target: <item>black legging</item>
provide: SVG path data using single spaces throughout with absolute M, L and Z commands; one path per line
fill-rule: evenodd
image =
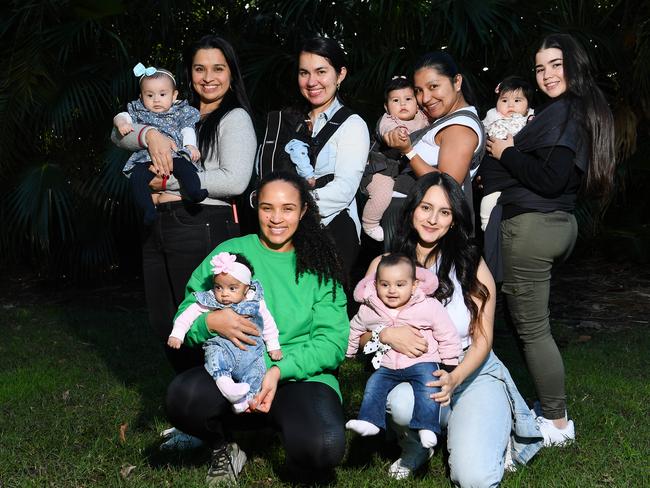
M 233 414 L 231 405 L 221 394 L 214 381 L 203 367 L 188 370 L 176 376 L 168 388 L 166 403 L 168 416 L 173 425 L 184 432 L 216 444 L 226 441 L 230 431 L 270 426 L 279 432 L 286 452 L 287 464 L 295 470 L 306 471 L 328 471 L 341 462 L 345 449 L 344 418 L 343 411 L 339 398 L 334 390 L 325 384 L 314 382 L 288 382 L 280 384 L 268 414 Z

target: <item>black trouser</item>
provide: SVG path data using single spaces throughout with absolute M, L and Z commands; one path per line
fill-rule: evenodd
M 235 415 L 231 409 L 232 405 L 222 396 L 213 378 L 201 367 L 189 370 L 176 376 L 168 388 L 167 397 L 167 414 L 173 425 L 184 432 L 216 444 L 226 441 L 232 431 L 270 426 L 279 432 L 286 452 L 287 464 L 295 471 L 327 471 L 339 464 L 343 457 L 345 448 L 344 415 L 339 398 L 335 391 L 325 384 L 314 382 L 288 382 L 280 384 L 268 414 L 250 413 Z
M 351 270 L 357 259 L 359 253 L 360 247 L 359 239 L 357 233 L 356 225 L 350 216 L 347 210 L 342 210 L 326 227 L 333 239 L 338 253 L 341 259 L 345 274 L 349 277 Z
M 155 174 L 149 170 L 151 163 L 137 163 L 133 168 L 130 174 L 130 184 L 133 198 L 136 203 L 144 212 L 144 221 L 145 225 L 151 225 L 156 219 L 157 215 L 156 210 L 151 197 L 151 191 L 149 185 Z M 206 189 L 201 189 L 201 183 L 197 173 L 196 167 L 189 161 L 184 158 L 173 158 L 173 174 L 181 184 L 184 197 L 191 202 L 197 203 L 208 197 L 208 193 Z
M 173 319 L 184 296 L 186 285 L 193 271 L 218 244 L 239 234 L 238 225 L 234 223 L 231 208 L 227 206 L 191 204 L 185 201 L 159 204 L 158 209 L 160 217 L 153 225 L 145 229 L 143 248 L 143 275 L 150 322 L 160 339 L 165 344 L 172 329 Z M 201 348 L 188 348 L 184 346 L 177 350 L 164 346 L 167 356 L 176 373 L 203 363 Z

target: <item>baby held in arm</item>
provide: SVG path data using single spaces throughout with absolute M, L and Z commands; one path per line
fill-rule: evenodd
M 187 100 L 179 101 L 174 75 L 167 70 L 151 67 L 145 68 L 140 62 L 133 70 L 140 80 L 140 97 L 127 105 L 127 112 L 121 112 L 114 117 L 113 122 L 116 130 L 123 137 L 134 130 L 133 124 L 145 125 L 154 128 L 172 139 L 178 148 L 173 158 L 173 173 L 181 185 L 183 197 L 193 203 L 199 203 L 209 196 L 207 190 L 201 188 L 201 184 L 198 174 L 201 154 L 197 148 L 195 125 L 200 119 L 199 111 L 188 104 Z M 143 149 L 133 153 L 124 165 L 123 172 L 129 177 L 129 181 L 135 203 L 144 211 L 144 225 L 152 225 L 157 219 L 155 194 L 153 199 L 149 184 L 156 174 L 166 177 L 153 163 L 147 149 Z
M 437 444 L 437 437 L 441 432 L 439 420 L 439 404 L 430 397 L 440 389 L 428 385 L 434 378 L 433 373 L 440 368 L 440 363 L 455 366 L 461 353 L 461 342 L 457 331 L 442 304 L 430 295 L 436 290 L 438 283 L 436 276 L 429 270 L 416 267 L 414 261 L 406 255 L 395 253 L 383 256 L 377 268 L 376 274 L 364 278 L 357 286 L 354 293 L 355 300 L 362 303 L 358 313 L 352 320 L 347 356 L 355 357 L 359 346 L 359 338 L 364 332 L 371 331 L 374 339 L 383 328 L 408 325 L 418 329 L 428 343 L 428 350 L 419 357 L 410 358 L 375 340 L 368 342 L 364 348 L 365 353 L 375 353 L 372 363 L 376 370 L 368 380 L 358 418 L 347 422 L 346 427 L 363 436 L 377 435 L 385 427 L 387 394 L 400 383 L 407 382 L 412 385 L 415 396 L 414 412 L 409 427 L 417 431 L 423 448 L 431 448 Z
M 278 339 L 279 335 L 277 326 L 265 303 L 261 284 L 251 278 L 254 271 L 246 258 L 242 255 L 223 252 L 213 257 L 211 262 L 214 276 L 213 289 L 194 293 L 197 301 L 178 315 L 168 341 L 168 347 L 179 349 L 186 334 L 196 318 L 205 313 L 229 307 L 239 314 L 244 315 L 259 328 L 260 337 L 250 336 L 256 341 L 256 345 L 248 345 L 245 351 L 238 348 L 229 340 L 220 336 L 211 337 L 203 345 L 205 356 L 205 368 L 215 381 L 221 393 L 232 405 L 235 412 L 240 413 L 248 409 L 248 402 L 259 392 L 266 369 L 264 358 L 265 349 L 273 361 L 282 360 L 282 353 Z

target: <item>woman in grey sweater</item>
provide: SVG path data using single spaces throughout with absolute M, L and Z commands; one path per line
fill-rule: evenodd
M 114 132 L 113 139 L 116 144 L 128 150 L 148 149 L 156 177 L 149 183 L 153 193 L 158 194 L 157 210 L 160 216 L 152 227 L 145 229 L 143 245 L 143 274 L 150 321 L 164 345 L 172 327 L 173 318 L 183 297 L 186 284 L 192 272 L 211 250 L 223 241 L 240 235 L 235 209 L 231 205 L 232 198 L 244 192 L 250 180 L 257 145 L 247 96 L 234 50 L 228 41 L 209 34 L 188 47 L 184 57 L 189 81 L 189 102 L 200 111 L 201 119 L 197 127 L 199 148 L 202 156 L 202 170 L 198 174 L 202 186 L 210 196 L 197 205 L 182 199 L 178 182 L 171 173 L 173 167 L 172 152 L 176 148 L 173 141 L 153 128 L 135 125 L 133 132 L 122 138 Z M 201 350 L 183 347 L 176 349 L 165 347 L 166 354 L 176 373 L 202 364 Z

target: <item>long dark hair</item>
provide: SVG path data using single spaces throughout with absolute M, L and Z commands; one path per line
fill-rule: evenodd
M 306 210 L 292 239 L 296 255 L 296 283 L 303 273 L 311 273 L 316 275 L 319 285 L 328 280 L 332 281 L 333 298 L 335 298 L 337 285 L 347 286 L 341 261 L 331 236 L 327 233 L 322 225 L 317 205 L 313 198 L 305 179 L 297 175 L 284 171 L 274 171 L 264 176 L 257 187 L 254 205 L 258 205 L 257 197 L 265 186 L 274 181 L 282 181 L 291 185 L 299 192 L 301 205 L 305 206 Z
M 221 120 L 227 113 L 236 108 L 242 108 L 251 116 L 251 110 L 236 54 L 231 44 L 221 37 L 214 35 L 207 35 L 189 45 L 184 54 L 184 58 L 189 88 L 189 103 L 199 109 L 200 99 L 192 85 L 192 67 L 195 54 L 199 49 L 217 49 L 222 52 L 231 73 L 230 88 L 224 96 L 218 108 L 202 119 L 197 126 L 198 134 L 199 149 L 204 159 L 209 156 L 210 152 L 217 149 L 218 141 L 218 127 Z
M 587 134 L 590 163 L 588 167 L 585 189 L 590 193 L 598 195 L 607 195 L 612 187 L 616 162 L 614 144 L 614 123 L 612 113 L 602 92 L 596 83 L 592 75 L 590 62 L 585 50 L 579 45 L 573 37 L 567 34 L 552 34 L 544 38 L 536 52 L 546 49 L 553 48 L 559 49 L 563 55 L 563 71 L 567 88 L 566 92 L 572 108 L 570 112 L 573 118 L 583 127 Z
M 461 74 L 457 65 L 452 56 L 445 52 L 441 51 L 427 53 L 421 56 L 415 63 L 413 71 L 414 73 L 423 68 L 429 68 L 433 69 L 442 75 L 450 79 L 452 86 L 457 75 Z M 470 105 L 476 105 L 473 92 L 467 79 L 462 77 L 461 91 L 466 102 Z
M 436 185 L 443 189 L 450 203 L 452 215 L 452 224 L 448 231 L 436 244 L 424 261 L 417 264 L 424 267 L 433 260 L 438 262 L 437 271 L 439 286 L 433 296 L 446 305 L 451 299 L 454 292 L 454 284 L 450 276 L 453 269 L 461 286 L 464 302 L 471 314 L 470 335 L 474 332 L 474 323 L 480 323 L 482 311 L 490 295 L 487 287 L 478 280 L 477 273 L 481 258 L 481 251 L 470 239 L 473 227 L 470 209 L 460 185 L 450 176 L 444 173 L 432 172 L 419 178 L 405 200 L 402 208 L 398 230 L 393 243 L 393 251 L 403 253 L 417 260 L 417 245 L 420 237 L 413 225 L 414 214 L 429 188 Z M 477 297 L 481 303 L 480 309 L 472 298 Z

